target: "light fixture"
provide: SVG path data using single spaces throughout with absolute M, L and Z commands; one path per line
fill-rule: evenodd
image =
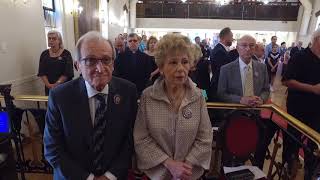
M 229 0 L 216 0 L 217 3 L 222 6 L 227 4 L 231 1 Z
M 72 3 L 74 4 L 69 5 L 71 9 L 70 10 L 71 14 L 75 14 L 73 15 L 78 16 L 82 13 L 83 10 L 83 7 L 79 5 L 79 0 L 78 2 L 77 0 Z
M 180 0 L 184 3 L 188 0 Z
M 268 4 L 269 2 L 269 0 L 263 0 L 264 5 L 265 4 Z

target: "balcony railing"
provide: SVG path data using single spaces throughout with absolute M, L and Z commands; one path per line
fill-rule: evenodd
M 178 3 L 154 2 L 153 3 L 147 2 L 142 3 L 136 3 L 136 18 L 179 18 L 202 19 L 224 19 L 247 20 L 261 20 L 284 21 L 297 21 L 298 13 L 300 4 L 295 2 L 275 3 L 270 4 L 252 3 L 238 3 L 221 6 L 216 4 L 208 3 L 182 3 L 184 4 Z

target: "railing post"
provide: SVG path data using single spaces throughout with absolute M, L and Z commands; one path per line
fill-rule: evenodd
M 187 13 L 187 19 L 191 18 L 190 17 L 190 11 L 189 13 L 190 9 L 190 6 L 189 8 L 190 4 L 188 2 L 187 7 L 188 7 L 187 10 L 188 8 Z
M 163 8 L 164 4 L 162 2 L 161 11 L 161 18 L 165 18 L 164 17 L 163 13 L 164 15 L 163 11 Z

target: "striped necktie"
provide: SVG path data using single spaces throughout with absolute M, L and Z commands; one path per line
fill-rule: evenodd
M 106 100 L 106 94 L 105 94 L 100 93 L 94 96 L 97 100 L 97 106 L 95 114 L 94 124 L 92 140 L 93 140 L 93 172 L 92 172 L 95 176 L 99 176 L 103 175 L 104 171 L 103 166 L 104 146 L 105 138 L 105 132 L 107 123 L 106 114 L 107 109 Z
M 253 76 L 252 69 L 248 64 L 245 69 L 245 79 L 244 92 L 244 96 L 252 96 L 254 95 L 253 86 Z

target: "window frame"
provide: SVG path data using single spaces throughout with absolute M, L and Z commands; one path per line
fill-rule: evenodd
M 43 6 L 43 10 L 46 11 L 50 11 L 55 12 L 55 1 L 54 0 L 50 0 L 52 1 L 52 8 L 49 8 L 45 6 Z

